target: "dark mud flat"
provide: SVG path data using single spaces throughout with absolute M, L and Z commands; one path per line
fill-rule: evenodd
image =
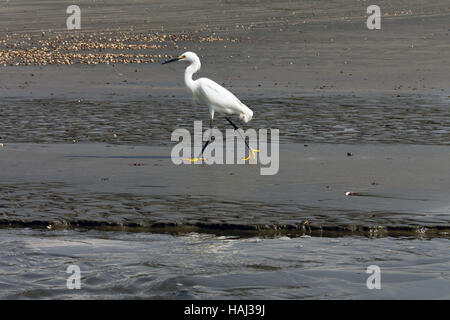
M 391 232 L 447 237 L 450 221 L 448 191 L 450 187 L 450 177 L 446 174 L 450 156 L 448 146 L 393 145 L 347 145 L 311 144 L 307 147 L 299 144 L 280 144 L 280 172 L 273 176 L 260 176 L 260 165 L 174 165 L 170 158 L 171 147 L 92 144 L 44 144 L 12 143 L 0 148 L 0 192 L 0 223 L 4 226 L 32 226 L 52 228 L 80 227 L 143 230 L 234 232 L 246 231 L 275 233 L 280 232 L 304 233 L 311 231 L 317 234 L 339 231 L 343 234 L 356 233 L 387 235 Z M 354 192 L 355 196 L 345 196 L 346 192 Z

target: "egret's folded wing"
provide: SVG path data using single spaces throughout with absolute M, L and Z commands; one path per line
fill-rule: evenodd
M 206 78 L 198 79 L 199 83 L 199 97 L 206 103 L 210 105 L 231 109 L 237 112 L 242 112 L 242 107 L 245 106 L 240 100 L 229 91 L 215 82 Z

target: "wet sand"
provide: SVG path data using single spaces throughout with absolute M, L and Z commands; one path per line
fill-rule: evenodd
M 392 232 L 425 233 L 446 237 L 450 220 L 448 192 L 450 188 L 450 178 L 445 174 L 450 154 L 447 146 L 381 145 L 347 145 L 311 144 L 306 147 L 298 144 L 280 145 L 280 172 L 273 176 L 260 176 L 260 165 L 174 165 L 170 158 L 171 147 L 89 144 L 39 144 L 11 143 L 1 148 L 1 225 L 53 227 L 85 226 L 147 229 L 168 227 L 183 231 L 198 228 L 208 231 L 221 230 L 273 232 L 279 230 L 303 233 L 312 230 L 317 232 L 335 231 L 388 234 Z M 346 192 L 354 192 L 355 196 L 346 196 Z

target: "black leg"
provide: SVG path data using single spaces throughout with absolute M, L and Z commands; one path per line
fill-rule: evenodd
M 225 118 L 233 127 L 235 131 L 239 129 L 228 117 L 225 117 Z M 241 136 L 243 135 L 240 134 L 240 132 L 237 133 L 239 133 L 241 137 L 244 141 L 248 149 L 250 150 L 250 148 L 245 138 Z
M 234 127 L 234 130 L 240 129 L 227 117 L 224 118 Z
M 207 146 L 210 142 L 210 140 L 206 141 L 206 142 L 203 147 L 202 150 L 201 154 L 203 158 L 203 153 Z
M 210 137 L 208 141 L 207 140 L 202 149 L 202 150 L 201 154 L 203 158 L 203 153 L 206 148 L 211 141 L 212 141 L 212 136 L 213 124 L 213 120 L 214 119 L 210 118 Z

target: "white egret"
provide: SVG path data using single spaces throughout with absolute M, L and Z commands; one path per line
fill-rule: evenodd
M 237 114 L 244 123 L 249 122 L 253 116 L 253 111 L 244 104 L 232 93 L 212 80 L 207 78 L 200 78 L 196 80 L 192 79 L 193 74 L 200 70 L 201 66 L 199 57 L 193 52 L 186 52 L 176 58 L 165 61 L 163 64 L 179 61 L 185 61 L 190 63 L 188 67 L 185 70 L 184 79 L 186 87 L 192 95 L 195 102 L 201 104 L 207 105 L 209 109 L 210 119 L 210 127 L 212 130 L 213 126 L 214 116 L 216 112 L 222 114 L 228 115 Z M 260 151 L 252 148 L 251 148 L 242 136 L 246 145 L 249 149 L 254 159 L 255 157 L 255 153 Z M 240 129 L 227 117 L 224 118 L 232 125 L 235 130 Z M 208 139 L 202 149 L 202 155 L 206 147 L 211 141 L 211 136 L 209 141 Z M 201 160 L 204 158 L 192 158 L 191 161 Z M 250 156 L 244 159 L 249 160 Z

